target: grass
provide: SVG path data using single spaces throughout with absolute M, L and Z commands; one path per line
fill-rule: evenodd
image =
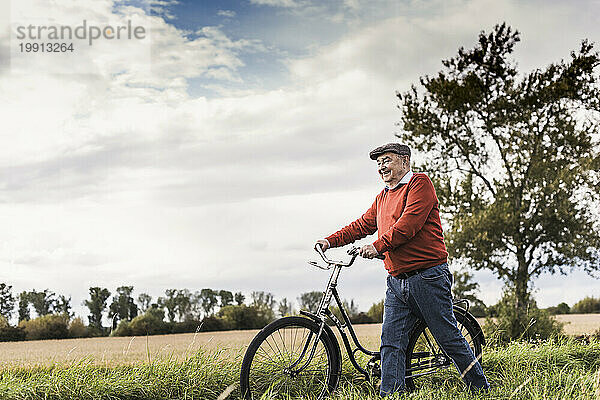
M 200 351 L 182 362 L 165 358 L 149 363 L 104 367 L 95 365 L 88 359 L 69 365 L 59 365 L 47 367 L 14 368 L 6 369 L 0 373 L 0 398 L 9 399 L 216 399 L 226 386 L 235 381 L 235 377 L 238 373 L 239 362 L 231 362 L 217 351 L 209 352 Z
M 0 399 L 199 399 L 216 400 L 229 388 L 232 392 L 228 399 L 238 398 L 240 392 L 236 389 L 243 348 L 234 355 L 231 351 L 215 350 L 199 350 L 193 356 L 183 359 L 168 356 L 157 358 L 149 362 L 140 362 L 129 365 L 102 366 L 95 364 L 91 357 L 67 364 L 32 367 L 6 367 L 0 371 Z M 474 396 L 467 392 L 456 371 L 449 369 L 434 377 L 429 377 L 416 392 L 398 397 L 404 399 L 423 400 L 427 399 L 456 400 L 479 398 L 494 399 L 563 399 L 600 400 L 600 342 L 596 341 L 586 344 L 568 338 L 536 344 L 514 342 L 507 346 L 488 347 L 484 351 L 483 367 L 493 388 L 487 395 Z M 377 399 L 374 388 L 356 373 L 346 360 L 344 364 L 342 381 L 332 399 Z

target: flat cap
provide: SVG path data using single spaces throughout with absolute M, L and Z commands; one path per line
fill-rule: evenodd
M 375 160 L 381 155 L 388 152 L 395 153 L 399 155 L 407 156 L 411 156 L 410 148 L 406 145 L 401 144 L 397 143 L 389 143 L 376 148 L 369 153 L 370 159 Z

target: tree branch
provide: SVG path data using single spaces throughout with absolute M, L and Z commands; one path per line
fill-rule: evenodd
M 482 110 L 474 110 L 484 121 L 485 126 L 488 133 L 493 139 L 496 144 L 498 150 L 500 154 L 509 178 L 510 183 L 513 188 L 516 189 L 516 187 L 512 172 L 505 153 L 501 144 L 499 136 L 494 133 L 494 130 L 489 121 L 489 114 L 484 116 Z
M 482 180 L 494 197 L 496 194 L 491 184 L 475 166 L 470 157 L 469 154 L 460 143 L 459 139 L 453 136 L 448 133 L 447 125 L 442 132 L 442 136 L 445 131 L 447 138 L 451 140 L 458 148 L 465 159 L 471 168 L 470 172 L 472 172 Z

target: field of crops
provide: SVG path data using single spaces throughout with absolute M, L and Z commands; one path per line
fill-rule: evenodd
M 241 361 L 246 346 L 257 331 L 233 331 L 127 338 L 100 338 L 10 343 L 0 343 L 0 399 L 210 399 L 239 398 L 237 386 Z M 567 339 L 534 344 L 516 342 L 506 346 L 487 346 L 484 350 L 483 366 L 493 388 L 487 396 L 481 397 L 471 395 L 466 391 L 456 371 L 449 369 L 436 377 L 428 379 L 420 390 L 400 397 L 414 400 L 490 398 L 497 399 L 569 399 L 600 400 L 600 342 L 593 340 L 589 343 Z M 374 388 L 352 369 L 345 359 L 342 382 L 332 399 L 376 399 Z M 567 331 L 578 333 L 594 331 L 600 327 L 600 315 L 589 315 L 584 318 L 576 316 Z M 377 348 L 379 341 L 380 325 L 375 324 L 358 326 L 359 337 L 372 348 Z
M 221 349 L 233 356 L 243 351 L 257 331 L 229 331 L 225 332 L 204 332 L 196 334 L 180 334 L 143 337 L 119 337 L 12 342 L 0 343 L 0 366 L 52 365 L 77 362 L 83 359 L 102 365 L 120 365 L 136 362 L 145 362 L 167 358 L 183 359 L 202 349 L 208 350 Z M 557 316 L 562 322 L 566 322 L 565 333 L 572 335 L 592 333 L 600 328 L 600 314 L 575 314 Z M 363 343 L 374 350 L 379 346 L 380 324 L 356 325 L 357 333 Z

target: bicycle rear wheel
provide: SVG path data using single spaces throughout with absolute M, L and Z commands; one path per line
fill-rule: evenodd
M 434 376 L 442 370 L 454 365 L 452 361 L 439 346 L 424 321 L 418 321 L 410 337 L 406 355 L 406 368 L 405 383 L 407 390 L 411 391 L 416 389 L 425 376 Z M 482 346 L 484 343 L 484 338 L 480 327 L 467 316 L 467 312 L 464 309 L 454 306 L 454 312 L 460 332 L 464 336 L 472 351 L 475 357 L 481 362 L 482 352 Z
M 302 317 L 287 317 L 275 321 L 264 328 L 251 342 L 246 352 L 242 365 L 240 380 L 242 396 L 246 399 L 258 399 L 266 394 L 270 398 L 287 398 L 322 399 L 336 387 L 339 379 L 340 361 L 331 338 L 323 330 L 318 341 L 319 325 L 313 321 Z

